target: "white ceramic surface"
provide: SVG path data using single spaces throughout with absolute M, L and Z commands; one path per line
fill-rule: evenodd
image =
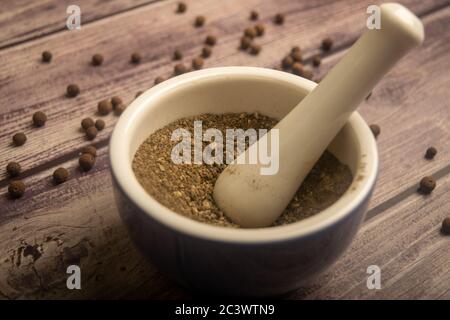
M 328 148 L 342 162 L 350 167 L 355 178 L 347 192 L 334 204 L 325 210 L 307 219 L 285 226 L 255 229 L 233 229 L 212 226 L 191 220 L 166 208 L 146 193 L 133 174 L 131 163 L 138 146 L 154 131 L 179 118 L 203 113 L 246 112 L 257 112 L 281 119 L 306 95 L 314 88 L 315 83 L 300 77 L 276 70 L 247 67 L 224 67 L 192 72 L 166 81 L 152 88 L 137 98 L 121 116 L 111 137 L 110 150 L 111 169 L 117 205 L 122 218 L 129 230 L 130 236 L 139 249 L 162 271 L 182 285 L 195 290 L 220 294 L 263 296 L 281 294 L 295 289 L 310 280 L 335 261 L 350 243 L 364 217 L 369 199 L 375 184 L 378 166 L 376 143 L 370 130 L 356 111 Z

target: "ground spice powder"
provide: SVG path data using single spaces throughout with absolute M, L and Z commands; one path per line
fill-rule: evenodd
M 180 119 L 158 130 L 149 136 L 138 149 L 135 155 L 132 166 L 137 179 L 148 193 L 165 206 L 178 213 L 198 221 L 219 226 L 234 227 L 239 227 L 226 217 L 219 207 L 215 203 L 213 197 L 213 191 L 216 180 L 227 165 L 218 165 L 176 164 L 171 161 L 171 149 L 180 141 L 171 141 L 171 134 L 175 129 L 182 128 L 189 130 L 193 138 L 193 125 L 195 120 L 202 120 L 204 131 L 211 127 L 220 130 L 225 138 L 226 129 L 239 128 L 246 130 L 250 128 L 259 129 L 270 129 L 276 124 L 276 120 L 256 113 L 252 114 L 244 113 L 231 113 L 227 114 L 205 114 L 193 117 Z M 352 175 L 348 167 L 342 164 L 330 153 L 326 151 L 309 174 L 286 209 L 274 225 L 280 225 L 292 223 L 311 216 L 323 210 L 335 202 L 348 188 L 352 181 Z M 204 142 L 205 148 L 210 142 Z

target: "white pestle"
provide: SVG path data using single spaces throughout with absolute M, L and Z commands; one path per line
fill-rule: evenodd
M 237 164 L 238 160 L 248 159 L 249 152 L 257 152 L 256 148 L 262 144 L 262 138 L 252 145 L 223 171 L 216 182 L 213 195 L 217 204 L 232 221 L 243 227 L 266 227 L 271 225 L 282 213 L 307 175 L 330 143 L 347 121 L 353 112 L 385 74 L 409 51 L 423 42 L 424 30 L 421 21 L 411 12 L 400 4 L 388 3 L 380 6 L 381 18 L 381 29 L 367 30 L 320 83 L 267 134 L 269 143 L 274 129 L 279 129 L 279 171 L 273 175 L 262 175 L 260 169 L 268 166 L 258 160 L 258 164 Z M 269 144 L 269 152 L 277 151 L 271 149 Z

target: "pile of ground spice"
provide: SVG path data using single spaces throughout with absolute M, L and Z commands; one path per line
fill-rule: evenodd
M 188 164 L 175 164 L 171 158 L 172 148 L 180 141 L 171 141 L 172 132 L 176 129 L 183 128 L 190 131 L 193 144 L 194 121 L 201 120 L 203 132 L 209 128 L 215 128 L 221 131 L 225 138 L 226 129 L 270 129 L 276 124 L 277 120 L 255 113 L 230 113 L 226 114 L 205 114 L 193 117 L 180 119 L 158 130 L 152 134 L 141 144 L 136 153 L 132 164 L 133 170 L 138 180 L 147 192 L 166 207 L 178 213 L 198 221 L 220 226 L 233 227 L 239 227 L 226 217 L 222 211 L 216 204 L 213 198 L 213 191 L 216 180 L 226 165 Z M 280 225 L 292 223 L 311 216 L 325 209 L 339 199 L 349 187 L 352 181 L 352 175 L 348 167 L 339 162 L 331 153 L 325 151 L 303 183 L 290 203 L 274 225 Z M 204 142 L 204 148 L 210 142 Z

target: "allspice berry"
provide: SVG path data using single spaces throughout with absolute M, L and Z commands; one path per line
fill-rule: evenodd
M 6 170 L 10 178 L 11 177 L 15 177 L 19 175 L 21 171 L 21 167 L 19 163 L 12 161 L 7 164 Z
M 260 45 L 253 43 L 250 46 L 250 53 L 253 55 L 258 55 L 260 52 L 262 48 Z
M 163 77 L 159 76 L 155 78 L 154 83 L 156 85 L 163 82 L 165 79 Z
M 276 14 L 274 18 L 274 22 L 275 24 L 282 25 L 283 24 L 285 19 L 283 14 L 277 13 L 279 14 Z
M 435 188 L 436 186 L 436 182 L 434 178 L 430 176 L 425 176 L 427 177 L 422 178 L 419 184 L 419 190 L 418 188 L 419 193 L 427 195 L 431 193 Z
M 105 127 L 105 121 L 101 119 L 97 119 L 95 122 L 95 128 L 99 131 L 103 130 Z
M 205 42 L 207 45 L 214 46 L 216 44 L 217 40 L 217 38 L 216 37 L 212 35 L 208 35 L 205 40 Z
M 117 96 L 113 96 L 111 99 L 111 102 L 113 109 L 117 106 L 123 103 L 122 99 L 121 98 Z
M 99 115 L 108 115 L 110 111 L 111 113 L 112 108 L 112 104 L 110 101 L 106 100 L 103 100 L 99 102 L 97 107 Z
M 179 2 L 177 7 L 177 11 L 178 13 L 182 13 L 186 12 L 187 8 L 187 5 L 183 2 Z
M 131 63 L 135 64 L 139 64 L 141 61 L 141 55 L 138 53 L 136 52 L 131 55 Z
M 292 64 L 292 72 L 295 74 L 300 76 L 303 75 L 304 71 L 304 67 L 301 63 L 297 62 L 296 62 Z
M 35 126 L 40 127 L 44 126 L 47 120 L 47 117 L 45 113 L 41 111 L 38 111 L 33 114 L 32 119 Z
M 430 147 L 426 150 L 425 157 L 426 159 L 430 160 L 434 158 L 437 153 L 437 149 L 434 147 Z
M 249 48 L 252 42 L 252 39 L 250 37 L 244 36 L 241 38 L 240 47 L 241 49 L 246 50 Z
M 202 68 L 204 63 L 203 59 L 201 57 L 197 57 L 192 60 L 192 65 L 193 69 L 197 70 Z
M 441 229 L 442 233 L 446 235 L 450 235 L 450 217 L 448 217 L 443 220 Z
M 181 51 L 179 50 L 175 50 L 173 54 L 173 60 L 181 60 L 183 57 L 183 55 Z
M 312 62 L 313 66 L 317 67 L 320 66 L 321 62 L 321 59 L 319 55 L 316 55 L 312 58 Z
M 115 109 L 114 112 L 116 116 L 120 116 L 124 111 L 126 108 L 124 104 L 122 104 L 118 105 Z
M 211 56 L 212 52 L 212 51 L 211 47 L 207 46 L 204 46 L 202 49 L 202 56 L 203 58 L 207 58 Z
M 290 55 L 289 55 L 284 58 L 283 59 L 281 63 L 283 69 L 287 69 L 291 68 L 294 62 L 294 61 Z
M 371 124 L 369 127 L 373 134 L 376 139 L 379 135 L 381 131 L 381 129 L 379 125 L 375 124 Z
M 302 62 L 302 54 L 300 50 L 294 50 L 296 51 L 292 51 L 290 55 L 291 55 L 292 59 L 296 62 Z
M 67 170 L 65 168 L 61 167 L 59 168 L 57 168 L 53 173 L 53 179 L 56 184 L 60 184 L 66 181 L 67 181 L 69 174 Z
M 52 53 L 48 51 L 44 51 L 43 53 L 42 51 L 42 61 L 46 63 L 47 63 L 51 62 L 52 58 Z
M 333 40 L 330 38 L 328 37 L 322 40 L 322 42 L 321 47 L 323 51 L 327 51 L 331 50 L 331 49 L 333 45 Z
M 174 69 L 174 73 L 175 75 L 179 75 L 183 74 L 187 72 L 187 69 L 185 65 L 181 63 L 176 65 L 175 65 Z
M 202 27 L 204 25 L 205 21 L 206 20 L 204 16 L 197 16 L 195 20 L 194 26 L 195 25 L 197 27 Z
M 83 154 L 87 153 L 93 156 L 94 157 L 96 157 L 97 153 L 97 151 L 95 147 L 91 145 L 89 146 L 83 147 L 81 151 L 82 155 Z
M 253 27 L 249 27 L 244 30 L 244 36 L 248 37 L 252 39 L 256 37 L 257 33 L 255 28 Z
M 79 159 L 79 164 L 80 168 L 84 171 L 88 171 L 91 170 L 95 163 L 95 157 L 88 153 L 84 153 Z
M 86 136 L 88 140 L 92 140 L 96 138 L 98 131 L 96 127 L 94 126 L 90 126 L 92 127 L 87 128 L 85 134 L 86 132 Z
M 291 54 L 295 52 L 301 52 L 301 48 L 299 46 L 295 46 L 291 48 Z
M 22 181 L 18 180 L 16 181 L 12 181 L 9 185 L 8 190 L 9 194 L 12 199 L 16 199 L 22 197 L 25 192 L 26 188 L 24 183 Z
M 14 134 L 12 138 L 13 142 L 16 146 L 21 146 L 26 142 L 27 138 L 25 134 L 21 132 Z
M 100 54 L 94 54 L 92 58 L 92 65 L 94 66 L 98 66 L 102 65 L 104 59 L 102 55 Z
M 81 124 L 81 128 L 82 126 L 83 130 L 87 130 L 90 127 L 94 126 L 95 123 L 94 122 L 92 118 L 84 118 L 83 120 L 82 118 Z
M 261 36 L 264 35 L 265 31 L 265 28 L 263 24 L 259 23 L 257 24 L 256 24 L 254 29 L 256 30 L 256 34 L 257 36 Z
M 258 20 L 259 16 L 258 12 L 254 10 L 253 9 L 250 13 L 250 15 L 249 19 L 255 21 L 253 20 Z
M 67 86 L 67 91 L 66 95 L 71 98 L 75 97 L 80 93 L 80 89 L 79 89 L 78 85 L 74 84 L 71 84 Z

